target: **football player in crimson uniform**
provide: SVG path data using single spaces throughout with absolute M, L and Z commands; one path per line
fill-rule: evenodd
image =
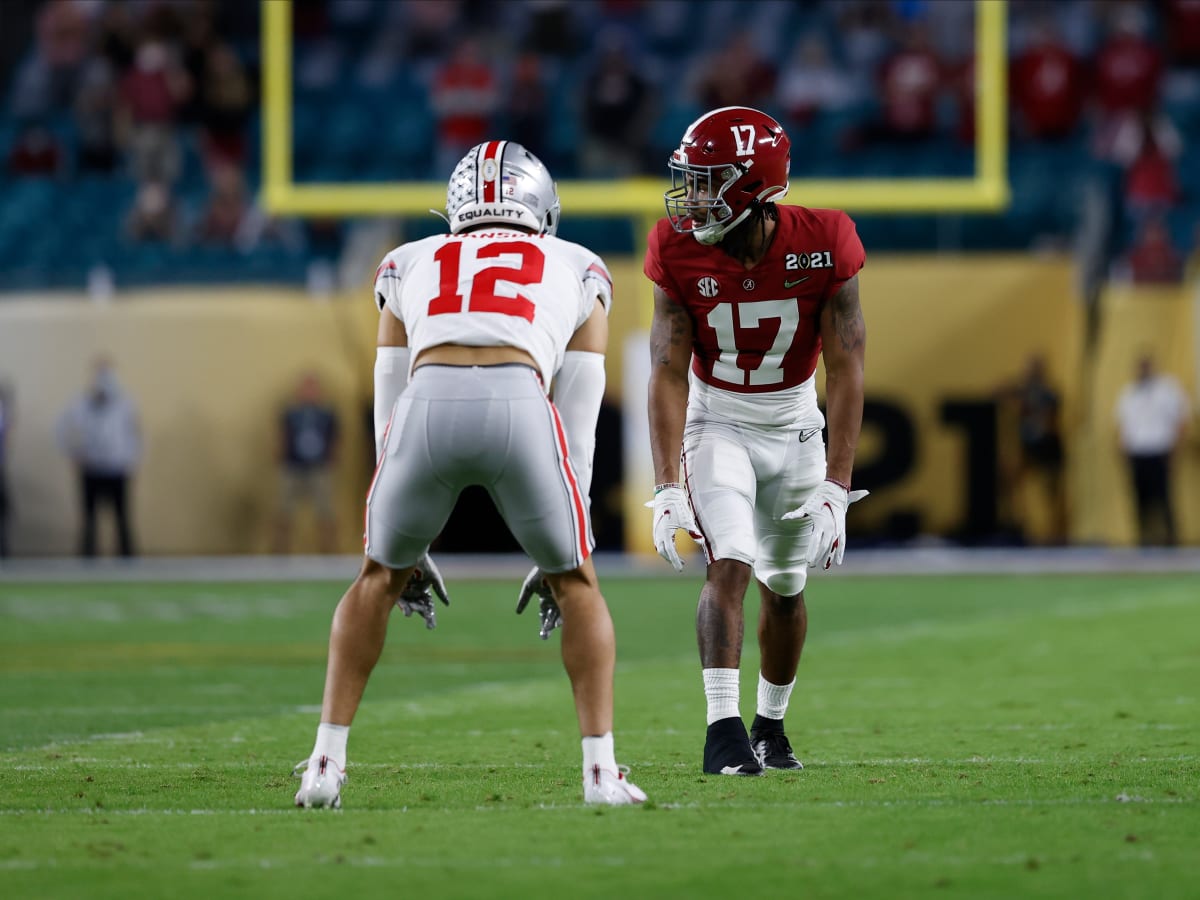
M 697 614 L 697 635 L 706 696 L 708 725 L 703 766 L 711 774 L 762 774 L 765 768 L 801 769 L 782 727 L 808 625 L 803 593 L 809 566 L 828 568 L 843 561 L 846 507 L 866 493 L 851 490 L 851 473 L 862 419 L 865 334 L 857 274 L 866 256 L 851 219 L 841 211 L 776 205 L 789 189 L 790 141 L 778 122 L 759 110 L 733 106 L 710 111 L 690 125 L 669 162 L 674 186 L 665 196 L 668 215 L 651 232 L 643 270 L 654 284 L 648 424 L 657 486 L 652 502 L 656 550 L 679 571 L 683 564 L 673 541 L 679 528 L 699 542 L 707 568 Z M 739 669 L 744 627 L 743 598 L 753 576 L 762 598 L 757 634 L 762 657 L 756 715 L 748 735 L 739 711 Z M 814 380 L 819 355 L 825 366 L 829 447 L 825 448 Z
M 448 183 L 446 213 L 450 231 L 398 247 L 387 254 L 376 272 L 375 298 L 379 312 L 374 405 L 378 463 L 367 498 L 363 567 L 334 611 L 321 719 L 312 753 L 296 769 L 302 780 L 294 802 L 303 807 L 339 807 L 345 771 L 348 731 L 384 643 L 389 617 L 395 605 L 435 627 L 433 594 L 449 605 L 443 582 L 428 553 L 465 486 L 485 486 L 515 537 L 536 564 L 522 588 L 517 612 L 539 595 L 543 638 L 562 624 L 562 657 L 571 682 L 582 740 L 584 802 L 614 805 L 641 803 L 647 798 L 615 763 L 612 733 L 615 644 L 612 620 L 596 579 L 588 501 L 596 428 L 605 382 L 604 360 L 613 283 L 604 262 L 587 248 L 555 237 L 560 205 L 553 179 L 540 161 L 517 142 L 489 141 L 472 148 L 456 167 Z

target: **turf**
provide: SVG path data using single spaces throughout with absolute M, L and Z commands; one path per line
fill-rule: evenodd
M 616 753 L 652 800 L 642 808 L 592 809 L 580 804 L 578 737 L 557 641 L 540 642 L 534 615 L 513 616 L 516 583 L 471 581 L 451 584 L 453 602 L 434 633 L 398 616 L 353 730 L 343 812 L 295 810 L 290 769 L 310 750 L 321 691 L 329 616 L 342 584 L 0 584 L 0 891 L 6 898 L 251 897 L 887 897 L 1197 897 L 1195 862 L 1200 856 L 1200 583 L 1191 576 L 825 579 L 809 587 L 810 636 L 787 723 L 806 770 L 747 780 L 700 773 L 705 712 L 692 628 L 698 583 L 694 577 L 606 582 L 618 634 Z M 754 600 L 743 667 L 743 714 L 754 713 Z

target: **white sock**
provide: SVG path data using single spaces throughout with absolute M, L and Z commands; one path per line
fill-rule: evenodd
M 583 764 L 584 777 L 596 766 L 614 773 L 618 771 L 615 759 L 613 736 L 610 731 L 603 735 L 597 736 L 587 736 L 582 738 Z
M 758 681 L 757 702 L 757 714 L 762 717 L 777 720 L 782 720 L 786 713 L 790 697 L 795 684 L 795 678 L 788 685 L 777 685 L 767 681 L 760 672 Z
M 337 764 L 340 768 L 344 769 L 346 765 L 346 751 L 348 738 L 349 726 L 321 723 L 318 728 L 317 736 L 311 758 L 326 756 Z
M 739 707 L 739 670 L 735 668 L 708 668 L 702 670 L 707 706 L 707 724 L 726 718 L 740 716 Z

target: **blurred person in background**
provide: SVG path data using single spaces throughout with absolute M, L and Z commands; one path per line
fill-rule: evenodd
M 1011 61 L 1010 80 L 1016 124 L 1026 136 L 1038 140 L 1060 140 L 1074 134 L 1082 118 L 1086 96 L 1086 75 L 1082 61 L 1077 58 L 1061 36 L 1052 15 L 1046 13 L 1033 27 L 1029 44 Z
M 1160 215 L 1144 219 L 1140 224 L 1134 239 L 1119 269 L 1123 268 L 1130 281 L 1143 284 L 1178 284 L 1182 282 L 1185 266 L 1184 256 L 1176 249 L 1166 223 Z
M 9 540 L 9 526 L 12 510 L 7 478 L 8 463 L 7 458 L 9 444 L 15 418 L 13 390 L 7 382 L 0 380 L 0 559 L 7 557 L 11 552 Z
M 1174 545 L 1178 542 L 1172 503 L 1172 458 L 1181 442 L 1190 416 L 1188 396 L 1172 375 L 1157 372 L 1151 355 L 1145 352 L 1136 360 L 1134 380 L 1123 388 L 1118 398 L 1115 411 L 1119 446 L 1128 466 L 1135 502 L 1139 543 L 1144 546 L 1159 544 Z
M 1166 213 L 1178 203 L 1182 196 L 1175 164 L 1183 152 L 1182 138 L 1170 119 L 1152 109 L 1147 109 L 1123 119 L 1113 130 L 1109 149 L 1111 159 L 1123 169 L 1123 194 L 1125 211 L 1136 221 Z
M 880 118 L 871 132 L 872 138 L 897 141 L 920 141 L 935 137 L 937 122 L 937 99 L 943 85 L 944 67 L 931 42 L 926 24 L 919 20 L 911 20 L 903 25 L 901 46 L 885 59 L 879 72 Z
M 543 638 L 562 624 L 562 659 L 571 682 L 581 737 L 583 798 L 586 803 L 620 805 L 644 802 L 647 796 L 628 781 L 615 759 L 612 734 L 615 639 L 611 618 L 595 574 L 588 502 L 596 428 L 602 396 L 612 280 L 602 259 L 582 246 L 556 238 L 560 204 L 551 175 L 533 153 L 510 141 L 488 141 L 470 149 L 455 167 L 447 188 L 446 216 L 450 231 L 392 249 L 377 270 L 374 289 L 379 315 L 375 377 L 375 429 L 378 464 L 367 500 L 364 566 L 334 612 L 321 718 L 311 756 L 295 768 L 302 780 L 294 802 L 301 807 L 338 807 L 345 773 L 348 732 L 368 680 L 380 656 L 393 606 L 421 614 L 429 628 L 436 626 L 433 593 L 448 603 L 444 585 L 428 553 L 466 486 L 485 486 L 517 540 L 535 564 L 520 591 L 518 613 L 538 594 Z
M 161 180 L 149 180 L 139 185 L 133 205 L 126 217 L 125 227 L 127 236 L 133 241 L 138 242 L 178 245 L 184 238 L 183 220 L 176 200 L 169 185 Z
M 133 399 L 120 383 L 110 360 L 102 357 L 95 362 L 92 383 L 61 413 L 56 426 L 56 437 L 59 445 L 76 467 L 79 477 L 82 523 L 80 554 L 88 559 L 97 555 L 96 529 L 98 512 L 101 506 L 111 507 L 116 527 L 119 553 L 124 557 L 132 557 L 135 552 L 128 503 L 129 487 L 142 457 L 142 441 L 138 412 Z
M 449 57 L 434 74 L 430 100 L 437 121 L 436 164 L 438 172 L 450 170 L 468 149 L 484 140 L 500 107 L 499 81 L 494 68 L 486 56 L 479 37 L 468 36 L 459 40 Z
M 1110 8 L 1112 18 L 1108 35 L 1096 54 L 1093 67 L 1094 96 L 1098 118 L 1096 133 L 1098 155 L 1105 158 L 1111 155 L 1110 148 L 1117 129 L 1130 119 L 1136 119 L 1155 107 L 1159 100 L 1164 68 L 1162 51 L 1146 36 L 1149 26 L 1147 11 L 1138 4 L 1122 4 Z
M 776 204 L 788 191 L 791 144 L 779 122 L 761 111 L 737 107 L 711 111 L 691 124 L 669 162 L 673 186 L 665 196 L 668 216 L 651 231 L 643 270 L 654 286 L 648 413 L 654 470 L 653 535 L 657 551 L 679 572 L 684 564 L 675 547 L 675 531 L 682 529 L 699 542 L 707 568 L 695 623 L 708 713 L 702 770 L 711 774 L 760 775 L 766 768 L 801 769 L 783 726 L 807 630 L 804 594 L 808 567 L 840 565 L 846 547 L 846 508 L 866 493 L 849 489 L 861 423 L 866 335 L 857 277 L 866 255 L 852 220 L 842 211 Z M 757 631 L 761 655 L 756 714 L 748 735 L 738 708 L 745 594 L 753 577 L 762 597 Z M 825 365 L 829 442 L 826 453 L 816 387 L 818 356 Z
M 1068 531 L 1068 509 L 1064 468 L 1065 460 L 1061 428 L 1061 400 L 1059 392 L 1050 385 L 1047 375 L 1045 357 L 1035 354 L 1028 361 L 1025 372 L 1017 382 L 1001 391 L 1000 400 L 1002 407 L 1009 407 L 1016 429 L 1016 459 L 1007 469 L 1007 491 L 1014 525 L 1022 531 L 1026 520 L 1021 503 L 1028 481 L 1037 478 L 1049 512 L 1048 543 L 1055 545 L 1066 544 Z
M 279 555 L 290 552 L 295 519 L 301 504 L 310 504 L 316 520 L 319 552 L 333 553 L 336 543 L 336 522 L 334 498 L 334 468 L 338 458 L 340 431 L 337 413 L 325 398 L 320 378 L 315 372 L 306 372 L 301 378 L 294 397 L 281 415 L 279 440 L 280 498 L 276 518 L 273 551 Z
M 828 43 L 820 33 L 814 31 L 803 34 L 797 41 L 780 77 L 778 97 L 794 126 L 805 127 L 819 114 L 826 111 L 837 112 L 850 108 L 860 99 L 854 83 L 843 67 L 838 65 L 831 55 Z
M 196 228 L 196 236 L 201 243 L 229 246 L 235 246 L 243 235 L 247 226 L 250 207 L 243 174 L 239 166 L 228 163 L 217 163 L 210 170 L 210 192 Z
M 191 81 L 175 56 L 174 48 L 162 39 L 147 37 L 138 45 L 132 66 L 124 73 L 119 84 L 117 113 L 118 133 L 128 152 L 131 169 L 137 182 L 158 180 L 173 184 L 179 176 L 181 159 L 177 122 L 180 111 L 189 98 L 192 88 Z

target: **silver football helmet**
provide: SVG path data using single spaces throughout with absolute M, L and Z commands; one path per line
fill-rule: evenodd
M 555 184 L 544 164 L 521 144 L 508 141 L 489 141 L 473 147 L 457 165 L 448 183 L 446 213 L 451 233 L 457 233 L 480 223 L 521 225 L 541 234 L 555 235 L 560 213 L 560 206 Z

